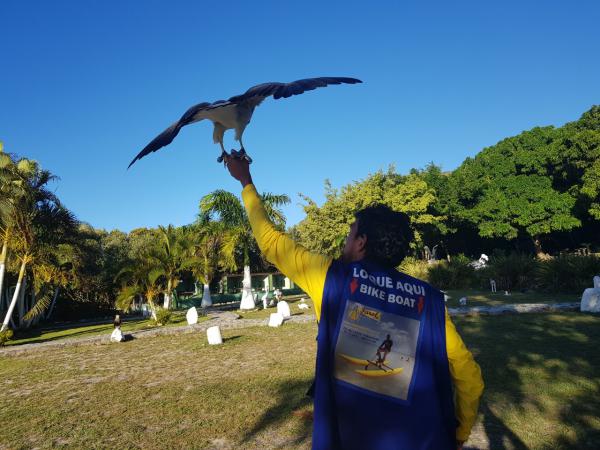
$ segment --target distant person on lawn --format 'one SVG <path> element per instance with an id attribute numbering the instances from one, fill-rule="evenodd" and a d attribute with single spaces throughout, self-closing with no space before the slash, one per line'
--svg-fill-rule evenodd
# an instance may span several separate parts
<path id="1" fill-rule="evenodd" d="M 230 174 L 242 184 L 242 196 L 255 238 L 265 257 L 312 298 L 319 323 L 315 380 L 314 417 L 312 449 L 412 449 L 460 449 L 468 438 L 476 417 L 483 384 L 480 369 L 458 334 L 445 309 L 443 293 L 425 283 L 395 270 L 407 253 L 413 236 L 407 216 L 381 205 L 370 207 L 358 212 L 348 234 L 342 256 L 337 260 L 310 252 L 276 229 L 269 219 L 252 180 L 247 161 L 233 155 L 225 158 Z M 394 371 L 380 369 L 358 370 L 363 367 L 352 366 L 372 357 L 372 346 L 389 334 L 394 339 L 394 351 L 389 345 L 388 362 L 397 366 Z M 411 355 L 400 363 L 395 352 Z"/>

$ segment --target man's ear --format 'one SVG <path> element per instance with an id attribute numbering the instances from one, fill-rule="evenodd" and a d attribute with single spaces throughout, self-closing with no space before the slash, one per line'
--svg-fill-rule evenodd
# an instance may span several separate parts
<path id="1" fill-rule="evenodd" d="M 360 252 L 366 252 L 367 236 L 366 234 L 363 234 L 356 237 L 356 241 L 357 249 Z"/>

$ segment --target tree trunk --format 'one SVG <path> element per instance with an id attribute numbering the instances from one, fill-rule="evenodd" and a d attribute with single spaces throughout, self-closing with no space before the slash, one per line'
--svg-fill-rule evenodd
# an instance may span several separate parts
<path id="1" fill-rule="evenodd" d="M 3 241 L 2 251 L 0 254 L 0 309 L 2 309 L 2 301 L 4 290 L 4 278 L 5 274 L 7 257 L 8 249 L 8 243 L 6 238 L 4 242 Z"/>
<path id="2" fill-rule="evenodd" d="M 10 320 L 19 296 L 21 290 L 21 286 L 24 276 L 26 265 L 26 259 L 23 259 L 19 273 L 17 284 L 10 304 L 7 313 L 5 317 L 0 331 L 4 331 L 8 328 L 8 324 Z"/>
<path id="3" fill-rule="evenodd" d="M 202 301 L 201 302 L 201 307 L 203 308 L 207 307 L 212 306 L 212 301 L 209 288 L 209 284 L 204 284 Z"/>
<path id="4" fill-rule="evenodd" d="M 167 287 L 166 291 L 164 295 L 163 308 L 168 310 L 171 306 L 172 286 L 172 282 L 169 278 L 167 285 Z"/>
<path id="5" fill-rule="evenodd" d="M 536 255 L 537 258 L 542 260 L 550 258 L 549 257 L 549 255 L 544 252 L 542 248 L 541 241 L 539 237 L 540 236 L 534 236 L 532 239 Z"/>
<path id="6" fill-rule="evenodd" d="M 252 295 L 251 286 L 251 279 L 250 268 L 247 264 L 244 268 L 244 276 L 242 286 L 242 294 L 240 306 L 240 309 L 245 310 L 250 310 L 255 308 L 255 303 L 254 299 Z"/>
<path id="7" fill-rule="evenodd" d="M 18 301 L 18 327 L 22 327 L 24 324 L 23 316 L 25 315 L 25 296 L 27 285 L 27 275 L 25 274 L 23 278 Z"/>
<path id="8" fill-rule="evenodd" d="M 59 293 L 59 287 L 56 287 L 52 302 L 49 308 L 48 313 L 46 317 L 47 320 L 50 319 L 52 313 Z"/>

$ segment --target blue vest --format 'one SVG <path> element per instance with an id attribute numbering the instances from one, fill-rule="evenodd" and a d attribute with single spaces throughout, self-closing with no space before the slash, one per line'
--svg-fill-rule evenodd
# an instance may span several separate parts
<path id="1" fill-rule="evenodd" d="M 456 448 L 455 437 L 457 422 L 454 414 L 453 395 L 446 349 L 444 295 L 426 283 L 394 270 L 384 270 L 363 261 L 347 265 L 335 260 L 329 269 L 326 279 L 319 328 L 315 383 L 313 449 L 386 449 L 429 449 L 440 450 Z"/>

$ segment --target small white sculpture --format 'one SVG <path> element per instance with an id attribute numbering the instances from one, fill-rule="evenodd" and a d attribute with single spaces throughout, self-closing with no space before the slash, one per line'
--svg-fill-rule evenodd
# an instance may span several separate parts
<path id="1" fill-rule="evenodd" d="M 112 333 L 110 339 L 111 342 L 122 342 L 123 340 L 123 335 L 121 331 L 120 327 L 115 327 L 115 328 Z"/>
<path id="2" fill-rule="evenodd" d="M 277 305 L 277 312 L 281 314 L 284 318 L 288 318 L 291 317 L 291 313 L 290 308 L 288 303 L 284 301 L 280 301 Z"/>
<path id="3" fill-rule="evenodd" d="M 462 306 L 466 306 L 467 304 L 467 297 L 463 297 L 459 299 L 459 304 Z"/>
<path id="4" fill-rule="evenodd" d="M 197 311 L 195 307 L 192 307 L 187 311 L 186 315 L 186 319 L 188 323 L 188 325 L 192 325 L 198 323 L 198 315 Z"/>
<path id="5" fill-rule="evenodd" d="M 207 333 L 208 343 L 211 345 L 218 345 L 223 343 L 221 334 L 220 329 L 218 326 L 214 326 L 207 329 Z"/>
<path id="6" fill-rule="evenodd" d="M 581 312 L 593 312 L 597 313 L 600 312 L 600 276 L 595 276 L 593 279 L 593 283 L 594 287 L 585 289 L 583 293 L 580 308 Z"/>
<path id="7" fill-rule="evenodd" d="M 298 308 L 304 310 L 304 309 L 308 309 L 310 308 L 308 304 L 304 303 L 300 303 L 298 306 Z"/>
<path id="8" fill-rule="evenodd" d="M 263 309 L 267 309 L 268 305 L 268 291 L 266 291 L 262 297 L 261 300 L 262 300 L 263 308 Z"/>
<path id="9" fill-rule="evenodd" d="M 284 320 L 284 317 L 279 313 L 271 313 L 270 316 L 268 326 L 273 327 L 278 327 L 282 325 Z"/>
<path id="10" fill-rule="evenodd" d="M 486 267 L 487 264 L 489 260 L 489 258 L 486 254 L 481 254 L 480 258 L 476 261 L 472 261 L 472 262 L 468 264 L 476 270 L 482 269 L 482 268 Z"/>
<path id="11" fill-rule="evenodd" d="M 490 279 L 491 292 L 494 293 L 496 293 L 497 292 L 496 281 L 492 279 Z"/>

